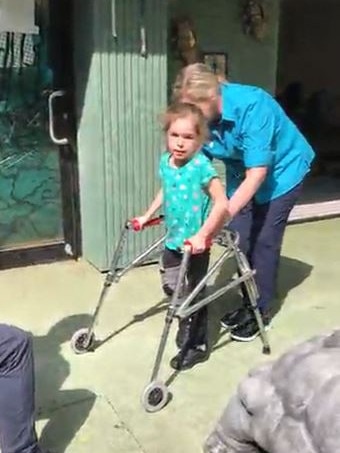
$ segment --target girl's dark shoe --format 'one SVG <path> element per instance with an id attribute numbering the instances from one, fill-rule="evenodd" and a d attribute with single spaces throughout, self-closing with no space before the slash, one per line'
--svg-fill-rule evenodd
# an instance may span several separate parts
<path id="1" fill-rule="evenodd" d="M 207 348 L 203 349 L 199 348 L 189 348 L 184 355 L 182 351 L 181 351 L 174 357 L 170 360 L 170 365 L 174 370 L 179 371 L 187 370 L 191 368 L 198 363 L 206 361 L 208 359 L 209 355 Z"/>

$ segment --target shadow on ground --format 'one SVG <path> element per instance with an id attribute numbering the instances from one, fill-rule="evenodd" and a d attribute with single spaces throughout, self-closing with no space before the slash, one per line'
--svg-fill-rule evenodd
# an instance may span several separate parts
<path id="1" fill-rule="evenodd" d="M 159 302 L 142 313 L 134 315 L 132 319 L 128 322 L 108 335 L 108 336 L 103 339 L 96 340 L 93 346 L 94 350 L 100 347 L 135 324 L 143 321 L 162 312 L 165 312 L 168 308 L 168 303 L 169 301 L 166 297 Z"/>
<path id="2" fill-rule="evenodd" d="M 84 388 L 67 390 L 63 390 L 62 386 L 70 373 L 70 366 L 61 353 L 61 345 L 69 340 L 74 332 L 80 328 L 88 325 L 90 319 L 89 315 L 80 314 L 64 318 L 52 327 L 45 336 L 34 336 L 34 348 L 36 371 L 37 419 L 47 420 L 40 437 L 40 442 L 43 448 L 48 448 L 59 453 L 64 452 L 88 417 L 96 399 L 96 394 Z"/>
<path id="3" fill-rule="evenodd" d="M 292 289 L 300 285 L 304 280 L 310 276 L 313 268 L 310 264 L 291 258 L 284 256 L 281 258 L 279 271 L 277 296 L 271 307 L 271 317 L 275 316 L 281 309 L 287 296 Z M 219 349 L 231 342 L 227 331 L 221 331 L 220 324 L 220 319 L 227 313 L 239 307 L 242 301 L 239 288 L 235 288 L 225 294 L 210 305 L 209 310 L 209 341 L 212 351 Z M 236 266 L 233 259 L 228 259 L 222 265 L 214 283 L 209 289 L 210 293 L 218 289 L 227 284 L 228 280 L 236 273 Z M 228 337 L 224 340 L 222 339 Z"/>
<path id="4" fill-rule="evenodd" d="M 239 288 L 234 288 L 209 305 L 209 343 L 212 352 L 229 344 L 231 341 L 228 331 L 220 329 L 220 320 L 222 316 L 240 306 L 241 302 L 241 298 Z M 278 282 L 278 295 L 272 306 L 271 315 L 275 316 L 280 310 L 290 290 L 300 285 L 311 274 L 313 267 L 305 262 L 284 256 L 281 258 Z M 144 312 L 136 315 L 127 323 L 110 334 L 104 339 L 96 341 L 94 347 L 95 349 L 103 345 L 133 325 L 167 310 L 168 306 L 168 299 L 164 299 Z M 228 283 L 236 271 L 235 259 L 231 258 L 225 261 L 218 272 L 213 285 L 208 288 L 208 294 L 210 294 Z M 167 380 L 167 385 L 169 385 L 176 379 L 177 373 L 173 373 Z"/>

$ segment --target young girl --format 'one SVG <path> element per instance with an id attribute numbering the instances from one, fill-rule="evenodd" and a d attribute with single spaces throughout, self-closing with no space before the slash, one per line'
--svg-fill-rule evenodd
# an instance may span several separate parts
<path id="1" fill-rule="evenodd" d="M 206 274 L 209 262 L 209 249 L 206 245 L 224 224 L 228 215 L 228 203 L 224 189 L 209 159 L 201 152 L 201 148 L 207 137 L 207 124 L 200 109 L 189 103 L 179 103 L 168 107 L 163 119 L 163 128 L 166 135 L 167 150 L 161 157 L 159 170 L 161 182 L 161 189 L 145 214 L 137 219 L 142 227 L 163 204 L 167 233 L 161 271 L 163 290 L 168 296 L 172 295 L 175 288 L 182 257 L 182 251 L 185 240 L 190 240 L 192 252 L 187 275 L 187 290 L 191 291 Z M 186 369 L 208 358 L 207 330 L 207 307 L 203 307 L 191 317 L 180 322 L 176 340 L 180 352 L 169 362 L 175 370 Z"/>

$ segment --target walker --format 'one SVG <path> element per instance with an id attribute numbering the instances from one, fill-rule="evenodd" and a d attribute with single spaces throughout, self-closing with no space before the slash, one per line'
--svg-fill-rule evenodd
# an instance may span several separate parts
<path id="1" fill-rule="evenodd" d="M 160 368 L 171 326 L 174 318 L 185 319 L 204 306 L 209 304 L 229 291 L 243 283 L 256 319 L 258 324 L 263 345 L 262 352 L 270 355 L 270 347 L 261 314 L 257 305 L 258 293 L 254 278 L 255 270 L 251 269 L 247 259 L 239 247 L 239 234 L 225 228 L 213 241 L 225 248 L 221 255 L 210 267 L 206 275 L 194 289 L 191 293 L 187 295 L 184 299 L 180 297 L 181 289 L 185 283 L 186 274 L 191 254 L 191 246 L 189 242 L 184 243 L 183 256 L 179 272 L 179 276 L 175 290 L 168 306 L 163 330 L 160 340 L 150 380 L 144 390 L 141 398 L 142 404 L 147 412 L 155 412 L 161 410 L 169 400 L 170 394 L 167 386 L 159 377 Z M 96 307 L 89 326 L 76 331 L 73 335 L 71 341 L 71 347 L 75 353 L 82 354 L 94 349 L 95 341 L 94 327 L 108 291 L 113 283 L 117 284 L 128 271 L 140 264 L 153 252 L 162 245 L 165 239 L 165 235 L 154 242 L 143 252 L 133 259 L 123 268 L 119 269 L 118 265 L 128 234 L 132 231 L 136 232 L 142 230 L 136 218 L 127 221 L 123 227 Z M 226 285 L 203 298 L 195 298 L 206 285 L 208 281 L 220 268 L 226 260 L 233 256 L 235 258 L 238 272 L 238 276 L 229 279 Z M 163 216 L 151 219 L 143 228 L 159 225 L 163 220 Z"/>

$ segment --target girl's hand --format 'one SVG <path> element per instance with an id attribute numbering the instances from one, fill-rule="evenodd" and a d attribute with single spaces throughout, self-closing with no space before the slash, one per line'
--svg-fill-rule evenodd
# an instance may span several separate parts
<path id="1" fill-rule="evenodd" d="M 145 224 L 150 220 L 148 216 L 142 215 L 144 216 L 135 217 L 134 219 L 139 225 L 141 230 L 143 229 Z"/>
<path id="2" fill-rule="evenodd" d="M 204 252 L 209 246 L 207 239 L 207 238 L 199 233 L 195 234 L 195 235 L 188 239 L 192 248 L 192 254 L 199 254 Z"/>

